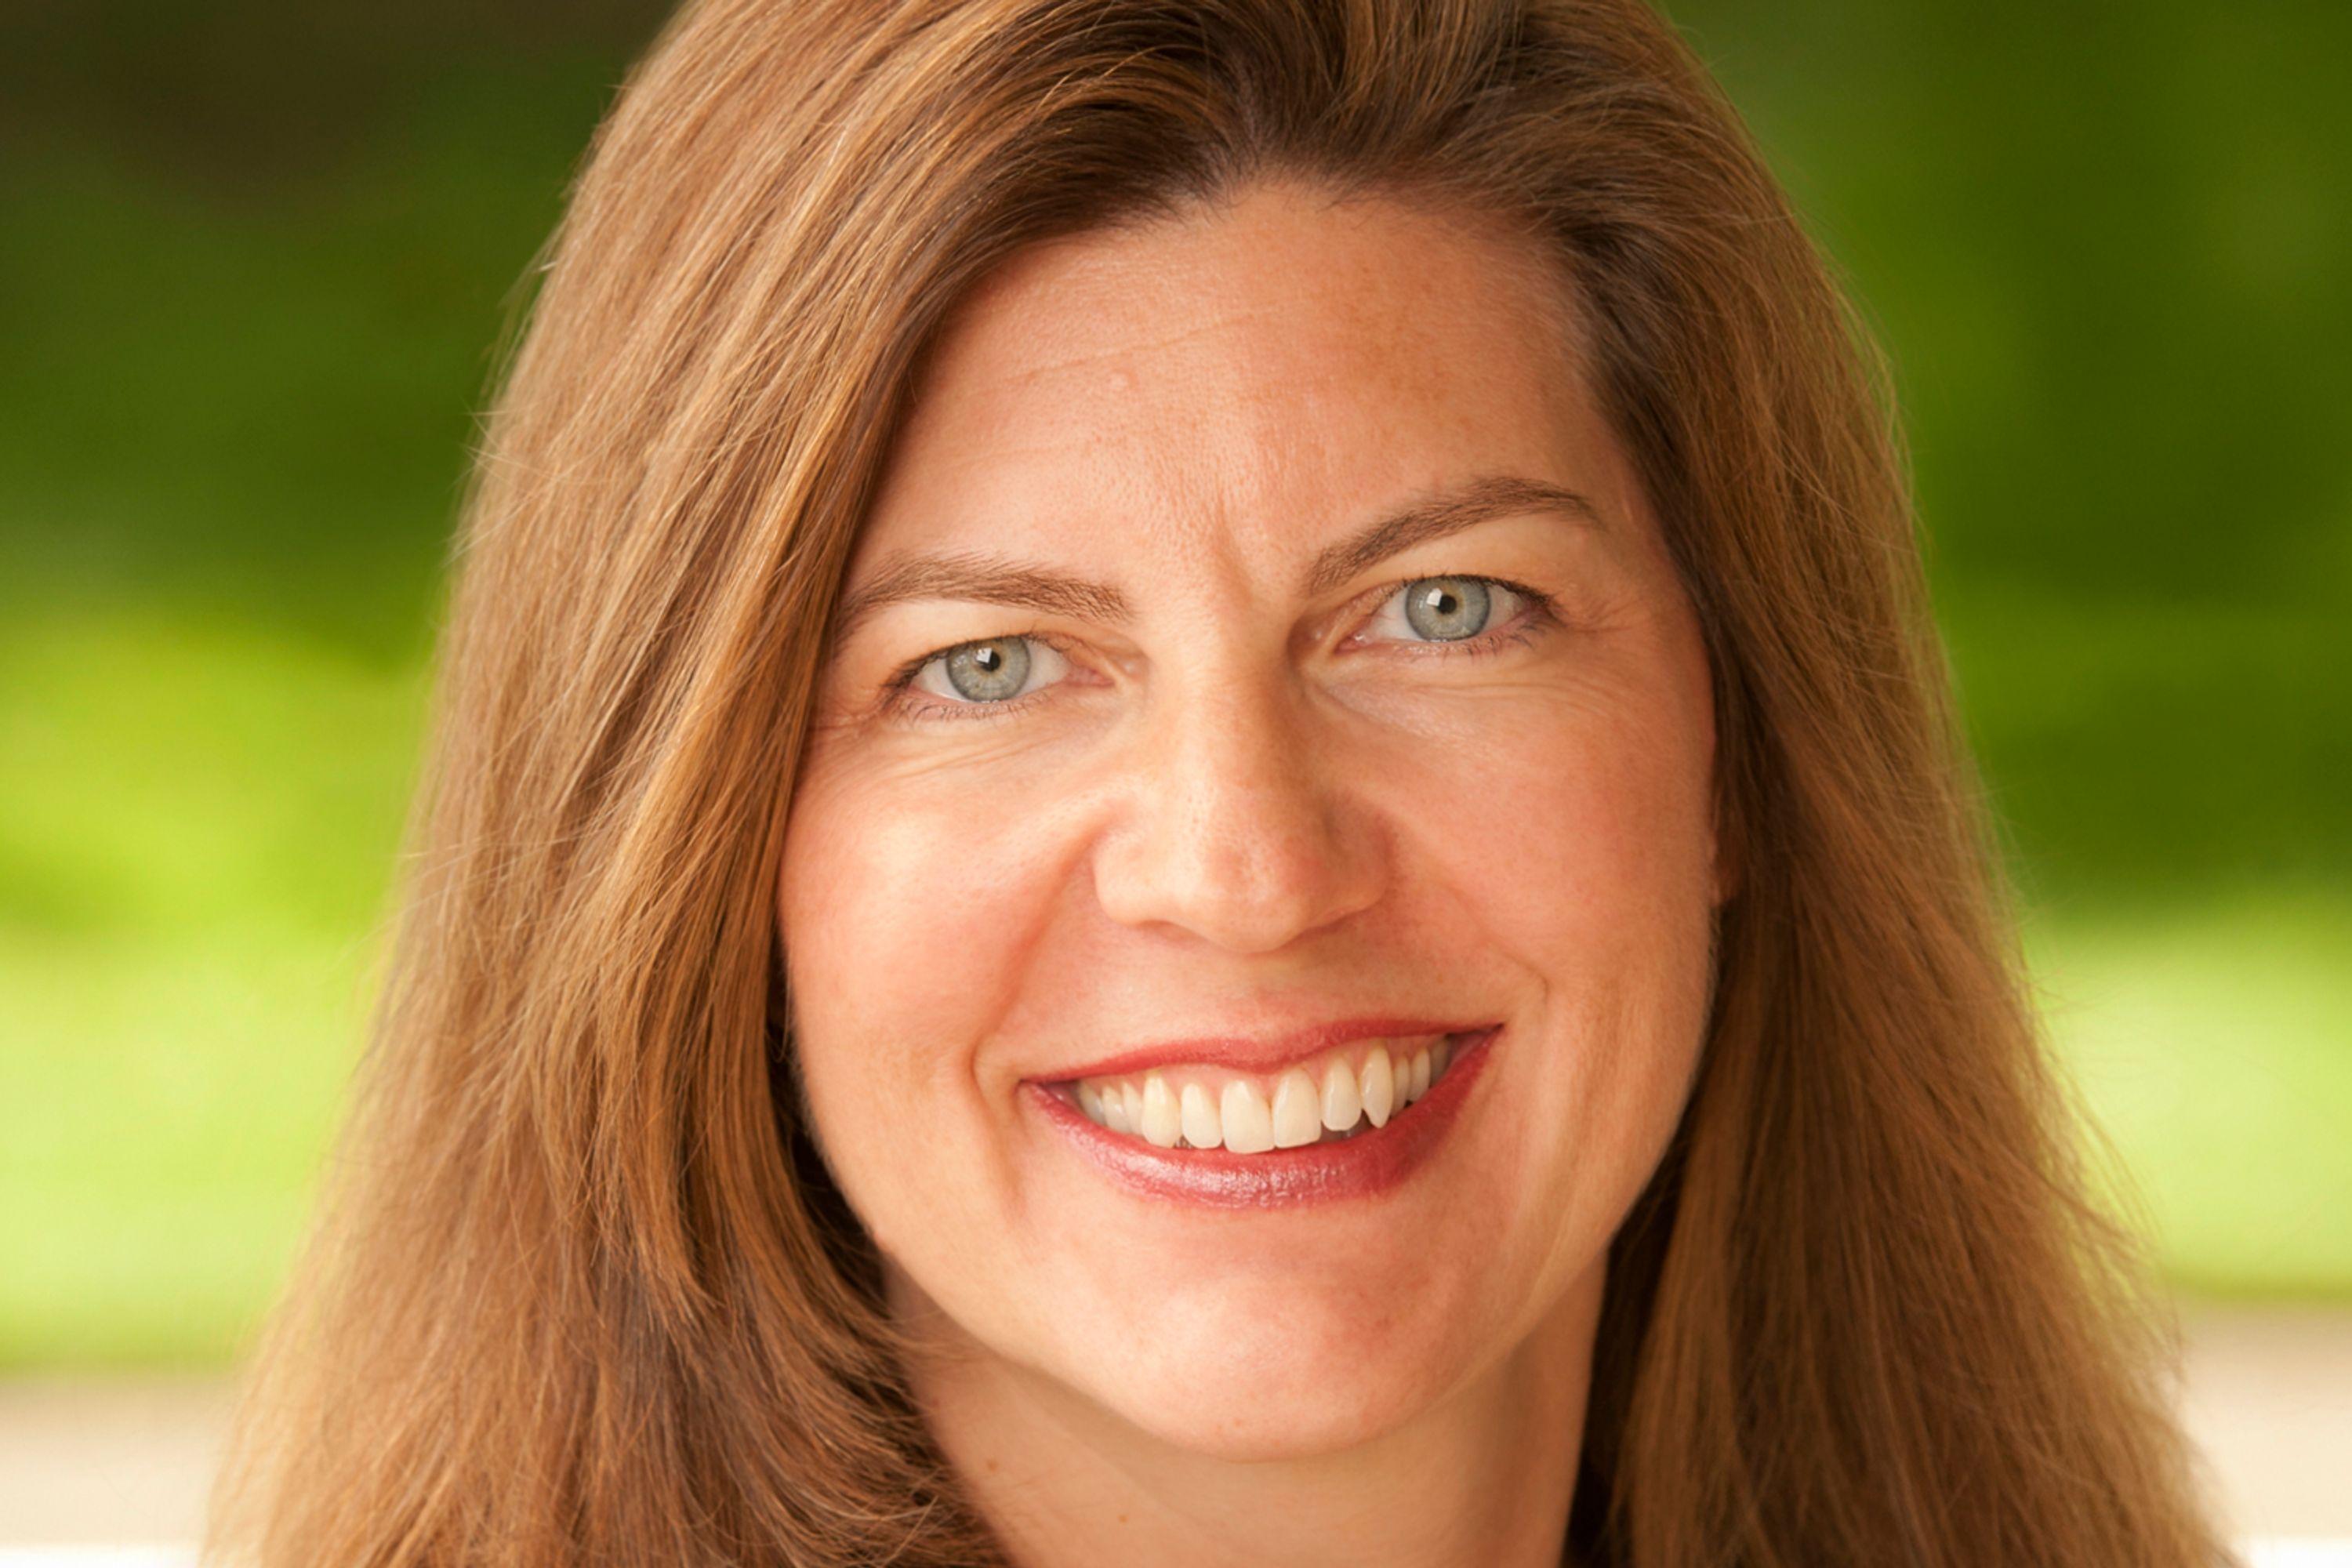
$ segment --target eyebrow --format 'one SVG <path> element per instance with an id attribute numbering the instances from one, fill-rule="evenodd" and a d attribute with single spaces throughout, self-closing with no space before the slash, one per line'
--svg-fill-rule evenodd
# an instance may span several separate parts
<path id="1" fill-rule="evenodd" d="M 889 605 L 916 600 L 953 599 L 998 604 L 1122 625 L 1133 619 L 1132 605 L 1117 587 L 982 552 L 963 552 L 912 557 L 889 564 L 844 600 L 833 618 L 832 640 L 844 641 L 861 622 Z M 1599 511 L 1584 495 L 1547 481 L 1507 475 L 1481 477 L 1414 501 L 1318 552 L 1305 578 L 1309 595 L 1328 592 L 1387 557 L 1502 516 L 1546 510 L 1587 527 L 1605 527 Z"/>

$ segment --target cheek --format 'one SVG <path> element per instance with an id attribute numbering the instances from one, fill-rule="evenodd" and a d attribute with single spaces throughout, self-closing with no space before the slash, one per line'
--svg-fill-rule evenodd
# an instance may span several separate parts
<path id="1" fill-rule="evenodd" d="M 933 1170 L 967 1169 L 952 1156 L 987 1154 L 966 1147 L 983 1122 L 982 1088 L 973 1075 L 973 1045 L 987 1037 L 1022 969 L 1017 957 L 1024 938 L 1017 844 L 940 796 L 878 789 L 868 779 L 854 787 L 813 782 L 797 799 L 787 831 L 779 905 L 794 1035 L 817 1136 L 847 1197 L 886 1247 L 897 1215 L 914 1201 L 907 1148 L 921 1146 L 940 1156 Z M 936 1183 L 926 1183 L 922 1201 L 937 1202 Z"/>
<path id="2" fill-rule="evenodd" d="M 1704 690 L 1657 683 L 1601 692 L 1547 692 L 1497 716 L 1476 764 L 1423 783 L 1421 858 L 1452 889 L 1443 907 L 1534 984 L 1529 1025 L 1503 1077 L 1518 1111 L 1491 1123 L 1505 1146 L 1487 1169 L 1502 1174 L 1489 1198 L 1499 1233 L 1527 1238 L 1538 1250 L 1537 1266 L 1554 1282 L 1579 1275 L 1601 1250 L 1653 1171 L 1680 1116 L 1704 1037 L 1712 955 L 1712 727 Z"/>
<path id="3" fill-rule="evenodd" d="M 1426 862 L 1459 887 L 1459 898 L 1495 935 L 1545 969 L 1582 953 L 1620 952 L 1687 928 L 1692 912 L 1711 905 L 1712 725 L 1706 708 L 1662 685 L 1612 691 L 1549 690 L 1498 707 L 1454 737 L 1453 763 L 1442 769 L 1387 769 L 1418 797 L 1391 808 L 1419 825 Z"/>

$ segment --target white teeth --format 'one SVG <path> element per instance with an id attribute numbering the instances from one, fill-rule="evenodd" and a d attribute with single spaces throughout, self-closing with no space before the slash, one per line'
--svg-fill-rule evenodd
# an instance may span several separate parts
<path id="1" fill-rule="evenodd" d="M 1156 1072 L 1148 1076 L 1142 1093 L 1143 1106 L 1141 1131 L 1148 1141 L 1162 1148 L 1173 1147 L 1181 1133 L 1181 1114 L 1175 1096 L 1161 1075 Z"/>
<path id="2" fill-rule="evenodd" d="M 1291 1068 L 1278 1079 L 1271 1114 L 1275 1143 L 1281 1148 L 1297 1147 L 1318 1141 L 1322 1131 L 1318 1092 L 1312 1079 L 1302 1069 Z"/>
<path id="3" fill-rule="evenodd" d="M 1320 1119 L 1323 1126 L 1330 1131 L 1343 1132 L 1355 1126 L 1360 1115 L 1361 1100 L 1356 1074 L 1343 1059 L 1330 1064 L 1324 1077 L 1320 1105 Z"/>
<path id="4" fill-rule="evenodd" d="M 1185 1141 L 1195 1148 L 1204 1149 L 1220 1147 L 1223 1141 L 1219 1110 L 1200 1083 L 1188 1083 L 1180 1097 L 1181 1133 Z"/>
<path id="5" fill-rule="evenodd" d="M 1236 1079 L 1227 1083 L 1221 1097 L 1220 1108 L 1224 1147 L 1233 1152 L 1248 1153 L 1262 1152 L 1276 1146 L 1274 1123 L 1267 1103 L 1253 1085 Z"/>
<path id="6" fill-rule="evenodd" d="M 1248 1154 L 1334 1142 L 1382 1127 L 1424 1096 L 1452 1064 L 1451 1039 L 1365 1043 L 1358 1068 L 1356 1050 L 1340 1050 L 1294 1066 L 1275 1076 L 1269 1091 L 1264 1078 L 1227 1073 L 1203 1064 L 1177 1064 L 1134 1077 L 1097 1079 L 1071 1084 L 1075 1104 L 1088 1119 L 1116 1133 L 1144 1140 L 1162 1149 L 1223 1150 Z"/>
<path id="7" fill-rule="evenodd" d="M 1395 1091 L 1391 1063 L 1385 1048 L 1375 1047 L 1368 1057 L 1363 1072 L 1360 1098 L 1364 1113 L 1374 1128 L 1383 1127 L 1392 1113 L 1395 1104 Z"/>

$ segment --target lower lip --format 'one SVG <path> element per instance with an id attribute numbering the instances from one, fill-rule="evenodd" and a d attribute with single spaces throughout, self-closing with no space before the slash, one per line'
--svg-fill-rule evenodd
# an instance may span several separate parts
<path id="1" fill-rule="evenodd" d="M 1423 1097 L 1393 1114 L 1386 1125 L 1340 1141 L 1255 1153 L 1167 1148 L 1108 1130 L 1039 1080 L 1025 1081 L 1021 1088 L 1047 1121 L 1112 1180 L 1144 1195 L 1214 1208 L 1241 1209 L 1280 1207 L 1375 1195 L 1397 1186 L 1429 1159 L 1456 1118 L 1490 1055 L 1489 1045 L 1501 1031 L 1498 1024 L 1453 1045 L 1448 1068 Z"/>

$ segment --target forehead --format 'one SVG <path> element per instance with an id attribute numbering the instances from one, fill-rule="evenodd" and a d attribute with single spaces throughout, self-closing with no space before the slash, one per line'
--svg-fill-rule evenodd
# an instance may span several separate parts
<path id="1" fill-rule="evenodd" d="M 1537 247 L 1478 215 L 1385 196 L 1340 204 L 1309 186 L 1258 185 L 1229 204 L 1040 245 L 1017 255 L 971 290 L 933 342 L 884 475 L 860 555 L 939 546 L 1132 545 L 1141 530 L 1171 542 L 1276 550 L 1304 544 L 1394 499 L 1483 471 L 1522 473 L 1605 493 L 1603 438 L 1577 374 L 1565 281 Z"/>

